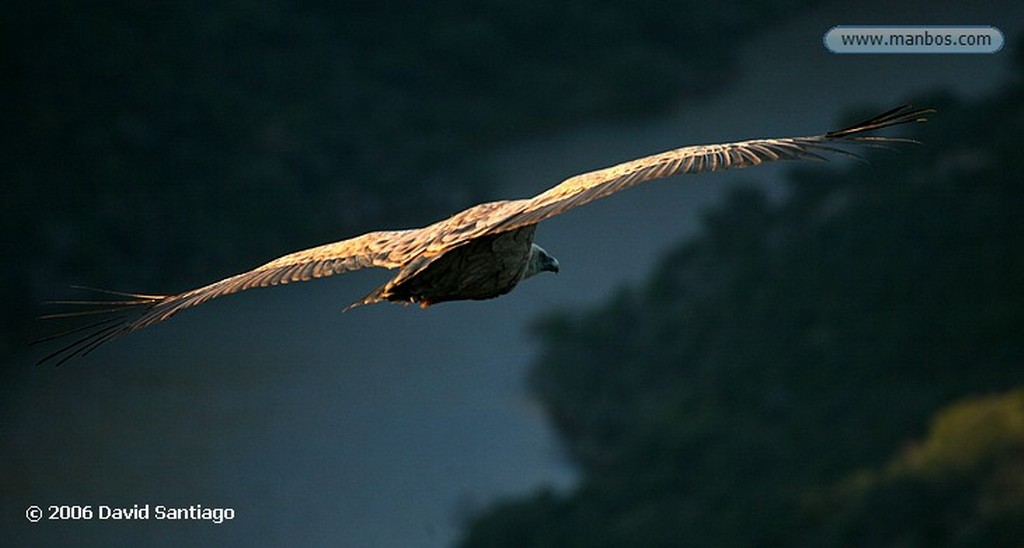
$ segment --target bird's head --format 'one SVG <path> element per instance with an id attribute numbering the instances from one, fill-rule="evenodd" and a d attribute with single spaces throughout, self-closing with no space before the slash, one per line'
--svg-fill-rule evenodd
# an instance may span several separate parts
<path id="1" fill-rule="evenodd" d="M 546 252 L 542 247 L 532 243 L 529 259 L 523 277 L 525 279 L 545 271 L 559 273 L 559 264 L 557 260 Z"/>

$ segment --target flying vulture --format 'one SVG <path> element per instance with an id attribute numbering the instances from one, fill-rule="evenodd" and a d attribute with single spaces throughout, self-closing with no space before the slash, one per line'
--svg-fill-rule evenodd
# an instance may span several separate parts
<path id="1" fill-rule="evenodd" d="M 647 181 L 678 175 L 753 166 L 778 160 L 825 159 L 824 153 L 860 157 L 841 146 L 852 145 L 868 146 L 911 141 L 907 139 L 865 135 L 871 131 L 911 122 L 924 122 L 933 109 L 915 109 L 905 105 L 845 128 L 809 137 L 757 139 L 722 144 L 687 146 L 571 177 L 532 198 L 481 203 L 424 228 L 371 232 L 345 240 L 291 253 L 245 272 L 179 294 L 155 295 L 95 290 L 117 297 L 109 300 L 54 302 L 85 307 L 76 311 L 45 315 L 44 319 L 98 314 L 105 316 L 101 321 L 45 338 L 37 343 L 75 333 L 88 333 L 39 361 L 57 359 L 59 364 L 76 355 L 84 355 L 112 339 L 168 319 L 176 313 L 224 295 L 250 289 L 326 277 L 369 267 L 397 268 L 397 275 L 352 304 L 348 308 L 386 301 L 417 304 L 423 307 L 446 301 L 491 299 L 508 293 L 522 281 L 542 272 L 558 272 L 559 262 L 533 241 L 537 223 L 577 207 Z"/>

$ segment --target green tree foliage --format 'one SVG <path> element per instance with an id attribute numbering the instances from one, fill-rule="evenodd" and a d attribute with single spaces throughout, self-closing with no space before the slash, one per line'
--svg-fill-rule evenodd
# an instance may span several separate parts
<path id="1" fill-rule="evenodd" d="M 795 171 L 789 199 L 775 206 L 753 187 L 738 188 L 723 206 L 705 215 L 703 236 L 670 252 L 644 285 L 626 290 L 595 310 L 559 313 L 537 325 L 542 349 L 530 381 L 583 476 L 577 489 L 564 495 L 548 492 L 496 505 L 469 522 L 464 546 L 992 545 L 1024 542 L 1024 484 L 1020 482 L 1024 440 L 1020 392 L 959 403 L 972 395 L 998 393 L 1024 384 L 1024 222 L 1024 172 L 1018 158 L 1024 125 L 1024 90 L 1018 85 L 980 104 L 962 104 L 944 97 L 915 102 L 939 107 L 934 122 L 913 131 L 925 145 L 872 154 L 870 165 Z"/>
<path id="2" fill-rule="evenodd" d="M 733 52 L 743 36 L 778 18 L 792 3 L 809 4 L 816 0 L 752 2 L 725 10 L 699 2 L 665 8 L 662 2 L 532 2 L 442 0 L 434 2 L 296 3 L 277 1 L 83 2 L 77 1 L 5 2 L 0 12 L 5 73 L 0 95 L 5 110 L 0 215 L 4 257 L 9 257 L 0 324 L 0 350 L 29 315 L 34 303 L 53 296 L 56 287 L 83 282 L 128 290 L 184 287 L 285 251 L 384 226 L 417 226 L 492 195 L 473 157 L 497 144 L 592 117 L 629 116 L 661 110 L 688 94 L 710 91 L 729 76 Z"/>
<path id="3" fill-rule="evenodd" d="M 827 518 L 830 536 L 851 545 L 906 545 L 929 546 L 944 544 L 967 546 L 1019 546 L 1024 536 L 1024 390 L 1018 389 L 1003 394 L 966 399 L 939 412 L 933 421 L 926 438 L 903 450 L 882 468 L 857 473 L 840 483 L 816 511 Z"/>

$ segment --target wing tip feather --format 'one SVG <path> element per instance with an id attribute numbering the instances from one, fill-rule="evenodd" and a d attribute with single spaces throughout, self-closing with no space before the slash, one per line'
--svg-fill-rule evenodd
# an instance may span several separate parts
<path id="1" fill-rule="evenodd" d="M 938 111 L 931 107 L 915 108 L 911 105 L 904 104 L 867 119 L 843 128 L 828 132 L 823 136 L 828 139 L 846 139 L 862 133 L 910 123 L 924 123 L 928 121 L 928 115 Z"/>
<path id="2" fill-rule="evenodd" d="M 78 285 L 72 285 L 73 289 L 121 297 L 129 297 L 131 300 L 56 300 L 45 303 L 90 308 L 44 314 L 37 318 L 41 320 L 73 319 L 89 316 L 112 315 L 84 325 L 74 327 L 31 341 L 29 345 L 34 346 L 84 332 L 85 334 L 72 340 L 36 361 L 37 366 L 54 360 L 54 366 L 60 366 L 76 356 L 85 356 L 106 342 L 133 330 L 132 317 L 133 311 L 143 313 L 171 296 L 124 292 Z"/>

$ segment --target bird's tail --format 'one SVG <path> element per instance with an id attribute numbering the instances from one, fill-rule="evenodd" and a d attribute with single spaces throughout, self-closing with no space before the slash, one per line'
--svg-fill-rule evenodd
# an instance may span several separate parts
<path id="1" fill-rule="evenodd" d="M 353 302 L 346 307 L 342 312 L 346 312 L 352 309 L 366 305 L 372 305 L 386 300 L 383 296 L 387 289 L 389 284 L 385 284 L 378 287 L 364 297 Z"/>

